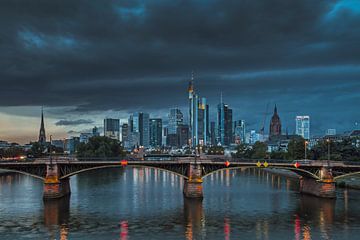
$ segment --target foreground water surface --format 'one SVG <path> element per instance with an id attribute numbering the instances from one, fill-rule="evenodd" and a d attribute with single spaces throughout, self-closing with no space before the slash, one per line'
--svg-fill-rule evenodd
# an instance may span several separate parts
<path id="1" fill-rule="evenodd" d="M 42 180 L 22 175 L 12 175 L 0 176 L 0 239 L 174 239 L 355 239 L 360 233 L 360 191 L 339 189 L 335 201 L 300 195 L 297 191 L 298 182 L 253 169 L 243 170 L 228 170 L 215 173 L 205 178 L 203 184 L 205 197 L 203 201 L 192 201 L 184 199 L 182 193 L 183 181 L 178 176 L 155 169 L 127 168 L 126 170 L 118 169 L 106 169 L 86 172 L 71 178 L 71 197 L 58 201 L 42 202 Z"/>

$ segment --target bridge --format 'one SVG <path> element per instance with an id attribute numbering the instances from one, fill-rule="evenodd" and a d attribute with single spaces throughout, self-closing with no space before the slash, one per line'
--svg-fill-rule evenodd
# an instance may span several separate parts
<path id="1" fill-rule="evenodd" d="M 15 161 L 4 162 L 0 162 L 0 169 L 6 170 L 28 175 L 43 180 L 44 184 L 44 188 L 43 195 L 44 199 L 60 198 L 70 194 L 70 187 L 69 178 L 74 175 L 87 171 L 92 171 L 98 169 L 120 167 L 120 168 L 133 167 L 140 167 L 155 168 L 176 174 L 184 179 L 184 187 L 183 192 L 185 197 L 190 198 L 203 198 L 202 182 L 209 174 L 226 169 L 253 168 L 266 168 L 285 169 L 294 172 L 300 176 L 300 192 L 314 195 L 319 197 L 328 198 L 335 198 L 335 182 L 339 179 L 360 173 L 360 164 L 347 163 L 341 162 L 319 161 L 301 160 L 292 162 L 269 160 L 240 160 L 223 158 L 216 158 L 208 156 L 204 157 L 188 157 L 175 157 L 165 160 L 160 160 L 116 159 L 80 159 L 63 157 L 47 159 L 36 159 L 32 161 L 14 162 Z"/>

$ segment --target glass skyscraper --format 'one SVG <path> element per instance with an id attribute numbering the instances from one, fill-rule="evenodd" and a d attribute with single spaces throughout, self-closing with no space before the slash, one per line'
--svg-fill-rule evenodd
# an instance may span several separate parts
<path id="1" fill-rule="evenodd" d="M 218 114 L 217 118 L 218 128 L 218 140 L 217 142 L 224 146 L 229 146 L 231 143 L 233 138 L 232 132 L 233 134 L 232 127 L 232 109 L 230 109 L 228 105 L 221 102 L 218 106 Z"/>
<path id="2" fill-rule="evenodd" d="M 208 125 L 209 118 L 208 111 L 209 107 L 208 107 L 206 98 L 201 98 L 195 93 L 193 84 L 194 77 L 192 73 L 192 77 L 189 83 L 188 91 L 189 95 L 189 127 L 191 140 L 190 138 L 190 146 L 195 147 L 198 145 L 204 145 L 208 144 L 209 128 L 209 123 Z"/>
<path id="3" fill-rule="evenodd" d="M 308 140 L 310 139 L 310 117 L 308 116 L 297 116 L 296 119 L 296 134 L 301 136 L 305 139 Z"/>
<path id="4" fill-rule="evenodd" d="M 114 139 L 120 140 L 120 126 L 119 119 L 106 118 L 105 120 L 104 118 L 104 136 Z"/>

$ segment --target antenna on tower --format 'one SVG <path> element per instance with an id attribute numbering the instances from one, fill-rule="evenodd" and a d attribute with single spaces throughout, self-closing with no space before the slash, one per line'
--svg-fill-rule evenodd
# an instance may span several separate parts
<path id="1" fill-rule="evenodd" d="M 222 105 L 223 101 L 223 94 L 221 90 L 220 102 Z"/>

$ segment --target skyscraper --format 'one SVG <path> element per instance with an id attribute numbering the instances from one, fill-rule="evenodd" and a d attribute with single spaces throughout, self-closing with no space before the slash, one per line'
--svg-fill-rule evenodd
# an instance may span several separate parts
<path id="1" fill-rule="evenodd" d="M 240 143 L 244 144 L 245 142 L 246 134 L 245 121 L 243 120 L 239 120 L 234 122 L 234 141 L 236 144 L 240 144 Z"/>
<path id="2" fill-rule="evenodd" d="M 127 123 L 123 123 L 125 124 L 122 124 L 121 128 L 122 138 L 121 140 L 123 144 L 127 143 L 129 139 L 129 125 Z"/>
<path id="3" fill-rule="evenodd" d="M 180 109 L 176 108 L 171 108 L 168 116 L 169 120 L 168 129 L 168 133 L 173 134 L 177 133 L 177 127 L 181 124 L 183 123 L 183 115 Z"/>
<path id="4" fill-rule="evenodd" d="M 120 128 L 119 119 L 106 118 L 105 120 L 104 118 L 104 136 L 108 137 L 113 139 L 120 140 Z"/>
<path id="5" fill-rule="evenodd" d="M 218 106 L 218 113 L 217 117 L 218 129 L 218 141 L 216 141 L 222 145 L 223 145 L 227 146 L 231 144 L 233 138 L 232 135 L 233 131 L 232 130 L 232 123 L 233 125 L 232 116 L 232 109 L 230 109 L 228 105 L 223 103 L 221 99 L 220 105 L 219 103 Z"/>
<path id="6" fill-rule="evenodd" d="M 296 116 L 296 134 L 302 136 L 304 139 L 309 140 L 310 138 L 310 117 L 308 116 Z"/>
<path id="7" fill-rule="evenodd" d="M 270 126 L 270 137 L 275 136 L 281 135 L 281 123 L 280 118 L 277 112 L 277 106 L 275 105 L 274 109 L 274 113 L 271 119 Z"/>
<path id="8" fill-rule="evenodd" d="M 194 73 L 192 73 L 191 79 L 189 83 L 188 91 L 189 95 L 189 128 L 191 140 L 190 138 L 190 146 L 195 147 L 198 145 L 206 145 L 208 142 L 209 130 L 209 126 L 208 122 L 209 120 L 208 111 L 209 107 L 208 107 L 206 98 L 201 98 L 195 93 L 193 84 L 194 78 Z"/>
<path id="9" fill-rule="evenodd" d="M 150 143 L 150 138 L 149 119 L 149 114 L 147 113 L 139 112 L 130 117 L 129 126 L 131 130 L 132 128 L 132 132 L 137 133 L 139 133 L 139 141 L 140 145 L 145 147 L 149 147 Z"/>
<path id="10" fill-rule="evenodd" d="M 182 147 L 188 145 L 189 135 L 189 126 L 184 124 L 182 124 L 177 127 L 177 131 L 178 141 L 179 147 Z"/>
<path id="11" fill-rule="evenodd" d="M 39 134 L 39 138 L 38 142 L 42 145 L 45 145 L 46 143 L 46 135 L 45 131 L 44 122 L 43 110 L 42 108 L 41 115 L 41 124 Z"/>
<path id="12" fill-rule="evenodd" d="M 217 135 L 216 130 L 216 123 L 212 121 L 210 124 L 210 143 L 213 147 L 214 146 L 217 144 L 217 140 L 216 135 Z"/>
<path id="13" fill-rule="evenodd" d="M 150 146 L 155 147 L 161 147 L 162 145 L 162 119 L 158 118 L 150 119 Z"/>

